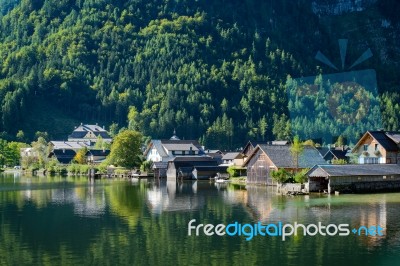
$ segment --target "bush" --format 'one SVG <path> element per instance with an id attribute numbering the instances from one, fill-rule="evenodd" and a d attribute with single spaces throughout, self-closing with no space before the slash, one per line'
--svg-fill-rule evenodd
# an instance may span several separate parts
<path id="1" fill-rule="evenodd" d="M 306 173 L 307 173 L 309 169 L 303 169 L 303 170 L 297 173 L 293 176 L 294 180 L 296 183 L 300 183 L 302 184 L 306 182 L 308 178 L 306 175 Z"/>
<path id="2" fill-rule="evenodd" d="M 89 169 L 90 169 L 89 165 L 79 165 L 79 173 L 82 174 L 88 174 Z"/>
<path id="3" fill-rule="evenodd" d="M 232 177 L 237 177 L 239 176 L 238 171 L 233 167 L 235 166 L 231 166 L 227 168 L 227 171 L 231 178 Z"/>
<path id="4" fill-rule="evenodd" d="M 140 169 L 143 172 L 149 172 L 151 170 L 152 162 L 150 161 L 145 161 L 141 164 Z"/>
<path id="5" fill-rule="evenodd" d="M 286 183 L 290 180 L 291 176 L 287 171 L 283 169 L 279 169 L 279 170 L 272 171 L 271 174 L 272 179 L 278 183 Z"/>
<path id="6" fill-rule="evenodd" d="M 67 168 L 67 169 L 70 174 L 76 174 L 78 170 L 78 168 L 79 166 L 75 164 L 70 164 Z"/>

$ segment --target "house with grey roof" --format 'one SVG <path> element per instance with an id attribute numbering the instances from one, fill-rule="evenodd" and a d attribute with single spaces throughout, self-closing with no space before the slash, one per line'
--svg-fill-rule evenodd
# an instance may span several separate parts
<path id="1" fill-rule="evenodd" d="M 355 146 L 352 151 L 353 155 L 357 156 L 359 164 L 400 164 L 400 132 L 374 131 L 367 131 L 361 138 Z"/>
<path id="2" fill-rule="evenodd" d="M 222 164 L 220 165 L 227 166 L 237 166 L 241 167 L 243 165 L 244 161 L 244 155 L 238 152 L 227 152 L 222 158 Z"/>
<path id="3" fill-rule="evenodd" d="M 244 147 L 241 153 L 244 155 L 244 160 L 246 160 L 252 153 L 257 146 L 258 145 L 271 145 L 284 146 L 289 144 L 289 142 L 285 140 L 276 140 L 274 141 L 249 141 Z"/>
<path id="4" fill-rule="evenodd" d="M 153 162 L 152 168 L 155 172 L 155 176 L 160 177 L 167 177 L 167 170 L 168 162 L 172 160 L 177 156 L 182 157 L 204 156 L 205 155 L 203 147 L 195 140 L 182 140 L 177 136 L 175 130 L 173 135 L 170 139 L 166 140 L 159 140 L 155 139 L 150 142 L 144 152 L 144 156 L 147 161 Z"/>
<path id="5" fill-rule="evenodd" d="M 326 154 L 323 156 L 324 160 L 328 162 L 329 163 L 335 163 L 335 161 L 339 161 L 341 160 L 347 163 L 348 163 L 349 159 L 349 158 L 347 155 L 348 151 L 350 150 L 348 147 L 342 146 L 340 147 L 329 148 Z"/>
<path id="6" fill-rule="evenodd" d="M 265 144 L 263 145 L 257 145 L 244 164 L 247 168 L 247 182 L 250 183 L 271 185 L 275 185 L 272 179 L 271 172 L 281 169 L 285 169 L 287 171 L 292 172 L 303 169 L 310 168 L 318 164 L 325 164 L 324 160 L 318 151 L 313 146 L 305 146 L 303 151 L 299 156 L 298 161 L 292 153 L 290 149 L 291 145 L 277 145 Z"/>
<path id="7" fill-rule="evenodd" d="M 195 140 L 180 140 L 176 135 L 174 131 L 174 135 L 168 140 L 151 140 L 146 149 L 144 155 L 147 161 L 158 162 L 167 162 L 176 157 L 177 156 L 193 156 L 204 155 L 204 151 L 201 145 Z"/>
<path id="8" fill-rule="evenodd" d="M 105 142 L 109 143 L 113 140 L 105 129 L 97 125 L 91 125 L 81 124 L 80 126 L 76 127 L 72 133 L 68 137 L 68 141 L 50 141 L 51 151 L 48 156 L 50 158 L 55 157 L 61 164 L 68 164 L 72 162 L 77 152 L 82 149 L 85 148 L 89 150 L 86 155 L 89 162 L 94 163 L 99 163 L 104 160 L 110 151 L 105 149 L 97 150 L 93 147 L 100 137 Z"/>
<path id="9" fill-rule="evenodd" d="M 332 193 L 336 191 L 343 193 L 347 192 L 352 193 L 379 192 L 396 191 L 400 191 L 400 165 L 396 164 L 381 164 L 377 165 L 369 164 L 360 164 L 356 165 L 317 165 L 310 169 L 307 174 L 308 178 L 308 182 L 307 186 L 309 192 L 320 192 L 325 191 L 329 193 Z"/>
<path id="10" fill-rule="evenodd" d="M 103 128 L 105 127 L 101 127 L 97 124 L 95 125 L 83 124 L 79 125 L 81 126 L 76 127 L 72 133 L 68 137 L 68 141 L 72 142 L 85 141 L 89 141 L 93 144 L 97 142 L 98 138 L 102 138 L 103 141 L 109 143 L 113 140 L 112 139 L 108 132 Z"/>

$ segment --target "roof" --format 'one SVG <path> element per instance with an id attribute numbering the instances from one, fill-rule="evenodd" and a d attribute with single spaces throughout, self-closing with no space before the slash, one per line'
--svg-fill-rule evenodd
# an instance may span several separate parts
<path id="1" fill-rule="evenodd" d="M 162 140 L 153 140 L 152 142 L 153 146 L 157 151 L 161 157 L 168 157 L 168 155 L 162 146 L 161 141 Z"/>
<path id="2" fill-rule="evenodd" d="M 194 166 L 195 170 L 200 171 L 222 171 L 226 172 L 226 171 L 228 167 L 226 166 Z"/>
<path id="3" fill-rule="evenodd" d="M 247 160 L 246 160 L 244 165 L 246 165 L 250 162 L 252 157 L 257 153 L 258 149 L 261 149 L 270 159 L 276 167 L 281 168 L 296 168 L 295 161 L 290 149 L 292 147 L 288 145 L 258 145 L 254 150 Z M 304 146 L 304 150 L 300 155 L 298 164 L 299 168 L 310 168 L 318 164 L 325 164 L 325 161 L 320 154 L 314 147 L 308 146 Z"/>
<path id="4" fill-rule="evenodd" d="M 144 153 L 145 157 L 146 156 L 153 146 L 161 157 L 170 157 L 167 152 L 167 150 L 174 151 L 190 151 L 191 148 L 194 151 L 199 151 L 199 154 L 203 154 L 202 149 L 200 144 L 195 140 L 175 140 L 171 139 L 169 140 L 151 140 L 151 141 L 146 150 Z"/>
<path id="5" fill-rule="evenodd" d="M 93 132 L 93 133 L 96 137 L 100 136 L 104 139 L 111 139 L 111 137 L 106 130 L 101 127 L 97 125 L 85 125 L 81 124 L 81 125 L 74 129 L 74 130 L 69 137 L 70 138 L 84 138 L 88 132 Z"/>
<path id="6" fill-rule="evenodd" d="M 176 169 L 183 167 L 205 166 L 216 166 L 218 165 L 218 161 L 213 159 L 213 158 L 206 156 L 178 156 L 180 157 L 175 157 L 174 159 L 169 161 L 169 164 L 173 164 Z"/>
<path id="7" fill-rule="evenodd" d="M 163 145 L 168 144 L 191 144 L 195 146 L 199 149 L 201 149 L 201 147 L 200 143 L 196 140 L 174 140 L 168 139 L 170 140 L 161 140 L 161 141 Z"/>
<path id="8" fill-rule="evenodd" d="M 200 162 L 215 161 L 214 159 L 208 156 L 178 156 L 176 157 L 169 162 Z"/>
<path id="9" fill-rule="evenodd" d="M 361 144 L 363 140 L 368 135 L 375 139 L 386 151 L 398 151 L 399 149 L 396 142 L 393 140 L 397 140 L 400 136 L 400 132 L 395 132 L 375 131 L 367 131 L 354 147 L 353 151 L 355 151 Z"/>
<path id="10" fill-rule="evenodd" d="M 224 160 L 233 160 L 237 158 L 240 154 L 239 152 L 228 152 L 230 153 L 226 153 L 222 158 Z"/>
<path id="11" fill-rule="evenodd" d="M 397 144 L 400 144 L 400 132 L 386 132 L 386 135 L 393 141 Z"/>
<path id="12" fill-rule="evenodd" d="M 90 155 L 97 156 L 108 156 L 110 154 L 110 150 L 104 150 L 100 149 L 102 150 L 88 150 L 86 154 L 86 156 Z"/>
<path id="13" fill-rule="evenodd" d="M 168 166 L 168 162 L 154 162 L 153 165 L 153 167 L 151 168 L 156 169 L 166 169 Z"/>
<path id="14" fill-rule="evenodd" d="M 346 157 L 347 151 L 348 150 L 340 150 L 332 149 L 328 151 L 329 152 L 325 154 L 324 159 L 328 154 L 329 153 L 330 153 L 335 157 L 340 160 L 340 159 L 347 160 L 348 158 Z"/>
<path id="15" fill-rule="evenodd" d="M 287 145 L 290 143 L 288 141 L 284 140 L 278 141 L 280 140 L 276 141 L 272 141 L 271 144 L 272 145 Z"/>
<path id="16" fill-rule="evenodd" d="M 385 150 L 390 151 L 397 151 L 398 149 L 398 147 L 395 142 L 386 135 L 386 132 L 380 131 L 369 131 L 370 134 Z"/>
<path id="17" fill-rule="evenodd" d="M 204 151 L 206 152 L 204 153 L 209 154 L 224 154 L 219 150 L 214 150 L 208 149 Z"/>
<path id="18" fill-rule="evenodd" d="M 327 176 L 332 177 L 332 176 L 336 177 L 355 176 L 372 176 L 395 175 L 400 175 L 400 165 L 394 164 L 361 164 L 357 165 L 316 165 L 306 174 L 310 177 L 320 177 L 321 175 L 327 177 Z"/>
<path id="19" fill-rule="evenodd" d="M 63 164 L 67 164 L 71 162 L 75 156 L 76 154 L 76 152 L 74 150 L 70 149 L 66 149 L 64 150 L 54 150 L 54 151 L 50 153 L 49 157 L 55 156 L 58 161 Z"/>
<path id="20" fill-rule="evenodd" d="M 162 144 L 165 148 L 166 149 L 170 151 L 191 151 L 189 150 L 195 151 L 199 151 L 199 150 L 196 146 L 191 143 L 170 143 L 166 144 L 162 143 Z"/>
<path id="21" fill-rule="evenodd" d="M 321 157 L 325 157 L 325 155 L 329 152 L 330 148 L 328 147 L 318 147 L 316 148 L 318 152 L 323 156 Z"/>
<path id="22" fill-rule="evenodd" d="M 55 147 L 52 148 L 56 150 L 59 149 L 80 149 L 86 147 L 90 147 L 90 142 L 88 141 L 53 141 L 49 142 Z"/>

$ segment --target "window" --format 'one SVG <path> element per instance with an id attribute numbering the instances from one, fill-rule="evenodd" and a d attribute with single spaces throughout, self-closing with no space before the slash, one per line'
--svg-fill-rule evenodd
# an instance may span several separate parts
<path id="1" fill-rule="evenodd" d="M 367 157 L 365 158 L 364 159 L 364 163 L 367 164 L 378 164 L 379 162 L 378 158 L 379 159 L 380 158 Z"/>
<path id="2" fill-rule="evenodd" d="M 375 144 L 375 151 L 378 151 L 379 149 L 379 144 Z"/>
<path id="3" fill-rule="evenodd" d="M 363 150 L 366 151 L 368 151 L 368 145 L 366 144 L 363 145 Z"/>
<path id="4" fill-rule="evenodd" d="M 185 155 L 185 151 L 182 151 L 182 155 Z"/>
<path id="5" fill-rule="evenodd" d="M 172 155 L 175 155 L 175 151 L 172 151 Z"/>

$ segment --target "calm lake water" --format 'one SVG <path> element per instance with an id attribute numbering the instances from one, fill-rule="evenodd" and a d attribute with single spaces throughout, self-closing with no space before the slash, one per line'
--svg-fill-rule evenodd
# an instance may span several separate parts
<path id="1" fill-rule="evenodd" d="M 275 195 L 273 188 L 259 187 L 243 187 L 205 182 L 170 183 L 165 181 L 157 182 L 151 180 L 138 182 L 111 180 L 98 180 L 90 183 L 86 178 L 58 177 L 29 177 L 2 174 L 0 180 L 0 265 L 7 265 L 194 265 L 361 265 L 400 265 L 400 194 L 348 195 L 333 196 L 321 195 L 301 196 L 289 198 Z M 307 225 L 312 223 L 335 224 L 347 223 L 353 227 L 381 225 L 384 229 L 383 236 L 359 236 L 352 233 L 348 236 L 292 236 L 283 241 L 280 237 L 256 236 L 248 242 L 245 236 L 188 236 L 188 221 L 196 219 L 197 223 L 228 224 L 235 222 L 243 223 L 292 223 L 296 221 Z"/>

